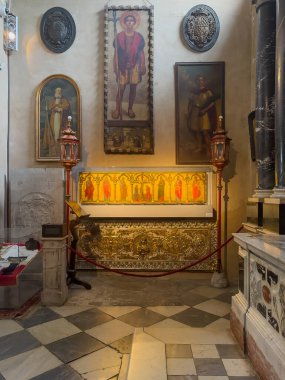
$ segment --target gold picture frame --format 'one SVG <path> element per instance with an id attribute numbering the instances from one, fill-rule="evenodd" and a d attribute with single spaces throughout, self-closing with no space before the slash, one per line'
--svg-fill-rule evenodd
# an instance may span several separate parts
<path id="1" fill-rule="evenodd" d="M 79 87 L 73 79 L 67 76 L 61 74 L 57 74 L 48 77 L 41 82 L 36 91 L 36 161 L 60 161 L 58 138 L 61 136 L 61 133 L 66 126 L 68 116 L 72 116 L 72 130 L 76 133 L 76 137 L 81 141 L 81 103 Z M 80 146 L 78 158 L 80 159 Z"/>

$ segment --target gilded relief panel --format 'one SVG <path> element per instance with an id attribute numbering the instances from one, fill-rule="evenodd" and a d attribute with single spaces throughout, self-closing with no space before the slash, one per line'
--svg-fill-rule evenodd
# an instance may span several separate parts
<path id="1" fill-rule="evenodd" d="M 147 270 L 169 270 L 179 268 L 196 261 L 215 249 L 217 245 L 216 236 L 216 224 L 212 221 L 159 221 L 137 222 L 120 220 L 104 222 L 98 222 L 95 217 L 83 222 L 78 226 L 79 243 L 78 241 L 78 250 L 88 257 L 102 264 L 112 268 Z M 214 270 L 216 265 L 215 256 L 190 269 L 193 270 Z M 85 268 L 92 269 L 92 266 L 81 259 L 77 263 L 78 268 Z"/>
<path id="2" fill-rule="evenodd" d="M 84 172 L 80 173 L 79 182 L 79 202 L 82 204 L 175 204 L 183 204 L 187 205 L 196 204 L 207 204 L 208 177 L 206 172 L 175 172 L 171 171 L 167 172 L 143 172 L 129 171 L 127 172 Z"/>

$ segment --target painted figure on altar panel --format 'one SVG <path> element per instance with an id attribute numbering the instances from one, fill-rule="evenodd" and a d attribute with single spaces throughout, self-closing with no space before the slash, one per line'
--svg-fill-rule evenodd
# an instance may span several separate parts
<path id="1" fill-rule="evenodd" d="M 134 188 L 133 196 L 133 200 L 134 202 L 138 202 L 140 199 L 139 191 L 137 183 Z"/>
<path id="2" fill-rule="evenodd" d="M 123 177 L 120 181 L 120 191 L 121 201 L 126 201 L 128 193 L 127 185 L 124 178 Z"/>
<path id="3" fill-rule="evenodd" d="M 164 199 L 165 186 L 165 182 L 163 178 L 161 177 L 158 184 L 158 201 L 163 202 L 165 198 Z"/>
<path id="4" fill-rule="evenodd" d="M 175 185 L 175 197 L 176 201 L 181 201 L 182 197 L 182 181 L 180 177 L 178 175 Z"/>
<path id="5" fill-rule="evenodd" d="M 85 198 L 90 201 L 92 201 L 93 200 L 94 186 L 90 177 L 89 176 L 86 182 L 85 189 Z"/>
<path id="6" fill-rule="evenodd" d="M 198 200 L 201 195 L 201 189 L 200 182 L 197 176 L 196 175 L 193 179 L 192 188 L 192 192 L 193 200 L 196 201 Z"/>
<path id="7" fill-rule="evenodd" d="M 146 202 L 151 202 L 152 200 L 152 198 L 151 189 L 149 185 L 146 185 L 145 190 L 144 198 Z"/>
<path id="8" fill-rule="evenodd" d="M 104 199 L 105 201 L 109 201 L 111 196 L 111 186 L 110 182 L 108 178 L 105 178 L 103 182 L 103 187 Z"/>

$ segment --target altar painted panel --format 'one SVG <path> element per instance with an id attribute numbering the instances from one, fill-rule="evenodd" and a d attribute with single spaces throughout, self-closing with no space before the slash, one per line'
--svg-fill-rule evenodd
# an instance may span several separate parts
<path id="1" fill-rule="evenodd" d="M 127 172 L 82 172 L 79 176 L 79 202 L 82 204 L 129 204 L 171 204 L 194 205 L 207 204 L 208 177 L 206 172 L 177 172 L 171 171 L 165 172 L 151 171 L 145 172 L 129 171 Z"/>

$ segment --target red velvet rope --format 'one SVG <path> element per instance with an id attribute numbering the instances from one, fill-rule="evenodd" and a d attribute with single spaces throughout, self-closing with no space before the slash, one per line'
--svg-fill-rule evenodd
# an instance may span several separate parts
<path id="1" fill-rule="evenodd" d="M 135 277 L 161 277 L 169 275 L 176 273 L 181 272 L 196 265 L 212 256 L 230 242 L 233 238 L 233 236 L 232 236 L 227 240 L 222 244 L 222 245 L 212 252 L 201 258 L 192 263 L 182 267 L 181 268 L 170 271 L 157 274 L 144 275 L 142 274 L 127 272 L 115 269 L 112 269 L 102 264 L 97 263 L 96 261 L 89 258 L 85 256 L 81 253 L 79 251 L 75 250 L 71 247 L 69 247 L 70 251 L 75 253 L 78 256 L 84 260 L 100 268 L 119 274 Z M 240 232 L 243 228 L 243 226 L 241 226 L 236 232 L 236 233 Z"/>

